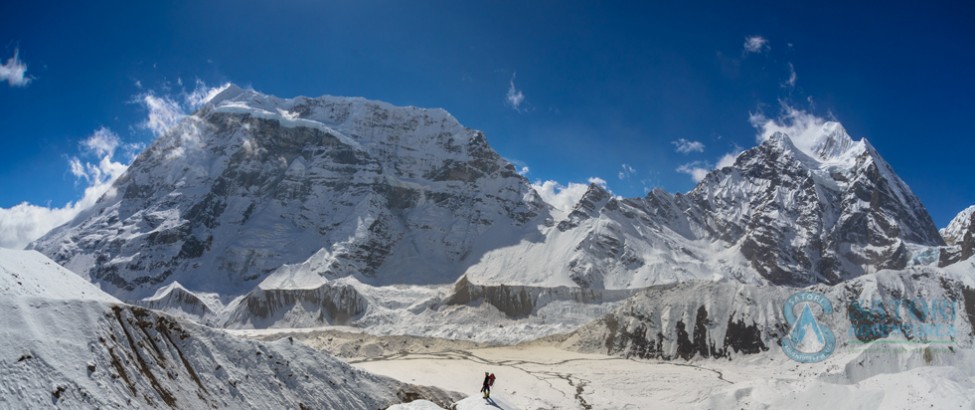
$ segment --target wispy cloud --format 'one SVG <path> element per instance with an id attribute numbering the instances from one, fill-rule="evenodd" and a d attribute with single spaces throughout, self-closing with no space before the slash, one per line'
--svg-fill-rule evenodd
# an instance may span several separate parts
<path id="1" fill-rule="evenodd" d="M 56 227 L 68 222 L 81 212 L 91 207 L 104 195 L 114 195 L 113 184 L 125 171 L 138 152 L 144 147 L 140 144 L 126 144 L 112 131 L 103 126 L 79 143 L 80 154 L 69 157 L 68 169 L 77 180 L 87 185 L 81 198 L 60 207 L 40 206 L 24 202 L 9 208 L 0 208 L 0 247 L 20 249 Z M 207 102 L 229 85 L 209 87 L 197 80 L 196 87 L 192 92 L 183 91 L 175 97 L 157 95 L 148 93 L 137 96 L 137 101 L 147 108 L 147 118 L 140 124 L 158 137 L 179 125 L 189 111 Z M 190 124 L 180 132 L 179 139 L 182 145 L 193 144 L 195 126 Z"/>
<path id="2" fill-rule="evenodd" d="M 201 107 L 230 86 L 229 83 L 214 87 L 207 86 L 204 82 L 197 80 L 192 91 L 182 89 L 182 79 L 177 82 L 182 90 L 174 96 L 165 95 L 161 96 L 148 92 L 138 96 L 138 102 L 145 106 L 148 112 L 146 120 L 140 125 L 144 128 L 149 130 L 158 137 L 162 135 L 175 126 L 192 111 Z"/>
<path id="3" fill-rule="evenodd" d="M 509 88 L 506 95 L 506 100 L 508 105 L 517 111 L 521 111 L 523 109 L 521 107 L 525 100 L 525 95 L 521 90 L 517 89 L 514 82 L 516 74 L 512 74 L 512 76 L 509 82 Z"/>
<path id="4" fill-rule="evenodd" d="M 508 158 L 504 158 L 515 167 L 517 173 L 523 176 L 530 174 L 530 169 L 528 165 L 524 162 L 520 160 Z"/>
<path id="5" fill-rule="evenodd" d="M 146 94 L 140 99 L 148 110 L 148 114 L 147 119 L 143 122 L 143 126 L 157 136 L 163 135 L 167 131 L 174 126 L 186 115 L 183 108 L 174 100 L 166 96 L 161 97 L 151 94 Z"/>
<path id="6" fill-rule="evenodd" d="M 768 118 L 762 112 L 750 113 L 749 122 L 758 131 L 756 138 L 758 143 L 763 142 L 775 134 L 780 132 L 788 136 L 797 147 L 804 150 L 809 150 L 820 138 L 823 132 L 823 128 L 830 120 L 818 116 L 809 112 L 795 108 L 784 102 L 780 102 L 780 114 L 775 118 Z"/>
<path id="7" fill-rule="evenodd" d="M 5 64 L 0 65 L 0 81 L 6 81 L 9 86 L 18 87 L 23 87 L 28 85 L 32 80 L 27 74 L 27 65 L 19 59 L 19 49 L 15 49 L 13 56 L 7 60 Z"/>
<path id="8" fill-rule="evenodd" d="M 226 83 L 222 85 L 213 87 L 209 87 L 202 81 L 198 79 L 195 83 L 195 89 L 189 92 L 184 92 L 184 100 L 187 106 L 188 111 L 193 110 L 202 106 L 214 98 L 216 95 L 230 87 L 231 83 Z"/>
<path id="9" fill-rule="evenodd" d="M 746 37 L 743 45 L 745 53 L 760 53 L 766 51 L 770 48 L 769 41 L 765 38 L 759 35 L 754 35 Z"/>
<path id="10" fill-rule="evenodd" d="M 87 185 L 81 199 L 57 208 L 41 206 L 23 202 L 10 208 L 0 208 L 0 247 L 7 248 L 22 249 L 30 242 L 40 237 L 52 229 L 69 221 L 81 212 L 92 206 L 104 195 L 114 195 L 113 183 L 127 168 L 131 158 L 115 159 L 117 151 L 125 146 L 114 132 L 106 128 L 100 128 L 81 143 L 82 157 L 96 157 L 94 162 L 81 159 L 77 156 L 69 158 L 69 170 L 80 181 L 84 181 Z"/>
<path id="11" fill-rule="evenodd" d="M 209 87 L 201 81 L 197 80 L 193 91 L 187 91 L 182 88 L 174 94 L 160 96 L 150 92 L 138 96 L 137 102 L 146 107 L 147 111 L 147 116 L 140 126 L 151 131 L 157 138 L 169 133 L 174 133 L 173 138 L 163 139 L 157 139 L 158 146 L 167 151 L 166 158 L 171 159 L 181 157 L 190 150 L 202 149 L 201 132 L 202 123 L 189 115 L 193 111 L 211 101 L 215 96 L 229 87 L 230 83 L 215 87 Z"/>
<path id="12" fill-rule="evenodd" d="M 542 199 L 554 208 L 563 212 L 570 212 L 586 192 L 590 184 L 595 184 L 606 188 L 606 181 L 597 177 L 590 177 L 587 183 L 579 183 L 573 182 L 563 185 L 555 181 L 550 180 L 542 182 L 537 180 L 532 186 Z"/>
<path id="13" fill-rule="evenodd" d="M 793 63 L 788 63 L 789 72 L 789 76 L 787 80 L 783 83 L 783 87 L 788 88 L 794 88 L 796 84 L 797 80 L 797 74 L 794 67 Z"/>
<path id="14" fill-rule="evenodd" d="M 679 166 L 676 170 L 678 172 L 690 175 L 695 182 L 699 182 L 703 180 L 710 171 L 712 167 L 708 163 L 701 161 L 694 161 Z"/>
<path id="15" fill-rule="evenodd" d="M 737 158 L 744 150 L 736 144 L 731 151 L 721 156 L 714 165 L 709 161 L 693 161 L 680 165 L 676 170 L 677 172 L 689 175 L 695 183 L 702 181 L 711 171 L 728 167 L 734 165 Z"/>
<path id="16" fill-rule="evenodd" d="M 631 166 L 625 163 L 621 164 L 621 169 L 618 174 L 618 178 L 622 180 L 627 179 L 636 173 L 636 170 Z"/>
<path id="17" fill-rule="evenodd" d="M 682 138 L 671 142 L 675 147 L 676 152 L 684 154 L 695 152 L 704 152 L 705 146 L 702 142 L 689 140 Z"/>
<path id="18" fill-rule="evenodd" d="M 742 148 L 736 145 L 731 152 L 724 154 L 717 162 L 715 169 L 720 169 L 734 165 L 735 162 L 738 156 L 743 152 Z"/>

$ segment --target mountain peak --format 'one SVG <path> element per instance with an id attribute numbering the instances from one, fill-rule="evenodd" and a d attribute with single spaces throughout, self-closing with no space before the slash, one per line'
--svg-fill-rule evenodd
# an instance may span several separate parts
<path id="1" fill-rule="evenodd" d="M 119 179 L 115 201 L 98 203 L 97 212 L 82 215 L 62 229 L 40 239 L 32 245 L 123 297 L 137 299 L 153 295 L 158 288 L 176 282 L 193 291 L 238 296 L 253 288 L 282 264 L 300 264 L 317 254 L 315 275 L 332 279 L 351 275 L 377 283 L 447 283 L 491 240 L 480 236 L 494 225 L 501 238 L 515 238 L 524 224 L 544 211 L 538 202 L 526 200 L 532 186 L 489 146 L 482 132 L 466 128 L 443 110 L 402 106 L 356 97 L 279 98 L 229 84 L 209 92 L 200 110 L 191 117 L 192 133 L 172 132 L 160 137 Z M 96 233 L 76 242 L 70 238 L 78 232 L 110 231 L 139 232 L 136 239 Z M 125 241 L 127 246 L 105 245 Z"/>
<path id="2" fill-rule="evenodd" d="M 232 83 L 227 83 L 219 87 L 212 89 L 204 99 L 203 103 L 216 105 L 223 101 L 237 98 L 248 91 Z"/>
<path id="3" fill-rule="evenodd" d="M 853 140 L 842 125 L 838 122 L 829 121 L 822 125 L 819 136 L 812 143 L 811 150 L 817 158 L 825 160 L 841 157 L 855 147 L 857 143 Z"/>
<path id="4" fill-rule="evenodd" d="M 786 129 L 774 132 L 768 139 L 773 144 L 778 145 L 785 149 L 793 149 L 803 153 L 811 159 L 822 164 L 852 164 L 857 156 L 863 152 L 869 145 L 864 138 L 856 142 L 839 122 L 827 121 L 820 124 L 814 124 L 804 127 L 796 127 L 792 129 Z"/>

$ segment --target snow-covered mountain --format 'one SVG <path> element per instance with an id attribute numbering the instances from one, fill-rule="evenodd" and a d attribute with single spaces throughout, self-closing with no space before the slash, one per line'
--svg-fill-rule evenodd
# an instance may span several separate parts
<path id="1" fill-rule="evenodd" d="M 247 292 L 285 264 L 300 265 L 311 274 L 301 278 L 285 274 L 273 287 L 318 288 L 327 280 L 351 275 L 368 284 L 452 283 L 486 250 L 524 236 L 524 226 L 543 215 L 548 208 L 515 169 L 488 146 L 483 134 L 463 127 L 445 111 L 402 107 L 356 98 L 335 97 L 280 99 L 229 86 L 142 153 L 115 185 L 115 189 L 88 212 L 31 245 L 126 300 L 152 296 L 159 287 L 177 282 L 193 291 L 233 296 Z"/>
<path id="2" fill-rule="evenodd" d="M 758 272 L 774 283 L 794 285 L 822 282 L 833 283 L 882 269 L 901 269 L 911 264 L 912 246 L 943 246 L 943 241 L 922 203 L 866 140 L 854 141 L 837 122 L 826 122 L 814 140 L 796 144 L 792 137 L 781 133 L 774 134 L 761 145 L 740 155 L 734 165 L 709 174 L 686 198 L 696 206 L 698 213 L 690 213 L 713 235 L 735 244 Z"/>
<path id="3" fill-rule="evenodd" d="M 545 204 L 526 179 L 492 149 L 481 132 L 465 128 L 445 111 L 396 106 L 357 98 L 332 97 L 280 99 L 229 85 L 142 153 L 108 193 L 91 209 L 30 245 L 119 298 L 233 327 L 304 326 L 326 323 L 384 324 L 394 309 L 415 313 L 486 302 L 510 317 L 530 316 L 549 303 L 614 303 L 646 287 L 699 280 L 796 286 L 839 282 L 882 269 L 900 269 L 915 264 L 936 264 L 943 240 L 921 203 L 866 140 L 854 141 L 838 123 L 826 123 L 811 141 L 779 133 L 739 156 L 733 165 L 710 173 L 691 193 L 671 195 L 658 189 L 641 198 L 619 198 L 594 183 L 568 214 Z M 450 287 L 450 293 L 415 287 Z"/>
<path id="4" fill-rule="evenodd" d="M 138 307 L 126 305 L 35 251 L 0 250 L 0 341 L 0 408 L 33 408 L 92 409 L 170 408 L 187 409 L 212 408 L 383 408 L 419 396 L 445 405 L 460 397 L 432 388 L 409 385 L 358 370 L 322 352 L 285 339 L 269 343 L 238 339 L 229 334 Z"/>
<path id="5" fill-rule="evenodd" d="M 937 248 L 944 242 L 920 201 L 866 140 L 853 141 L 839 123 L 824 123 L 815 140 L 798 147 L 788 135 L 777 133 L 760 145 L 739 155 L 733 165 L 714 171 L 686 195 L 654 191 L 643 198 L 615 198 L 598 185 L 592 185 L 572 212 L 554 227 L 541 229 L 545 238 L 490 252 L 467 272 L 471 282 L 618 289 L 692 280 L 728 278 L 747 283 L 770 283 L 794 286 L 838 282 L 883 269 L 902 269 L 912 264 L 937 262 Z M 933 253 L 930 261 L 917 256 Z"/>

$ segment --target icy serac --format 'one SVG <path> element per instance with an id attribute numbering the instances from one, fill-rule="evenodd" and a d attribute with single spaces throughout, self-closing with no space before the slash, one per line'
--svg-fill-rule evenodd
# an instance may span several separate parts
<path id="1" fill-rule="evenodd" d="M 195 292 L 219 294 L 225 300 L 251 290 L 278 269 L 280 274 L 262 288 L 318 289 L 329 280 L 349 276 L 374 285 L 452 283 L 485 250 L 519 240 L 527 222 L 547 214 L 547 206 L 513 167 L 488 146 L 483 133 L 465 128 L 444 110 L 400 107 L 358 98 L 335 97 L 280 99 L 230 85 L 164 135 L 138 157 L 113 188 L 94 208 L 31 245 L 125 300 L 149 297 L 160 287 L 176 282 Z"/>

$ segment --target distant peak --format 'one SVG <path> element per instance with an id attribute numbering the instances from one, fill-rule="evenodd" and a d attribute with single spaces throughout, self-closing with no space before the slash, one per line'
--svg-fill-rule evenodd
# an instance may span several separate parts
<path id="1" fill-rule="evenodd" d="M 964 238 L 967 232 L 975 226 L 975 222 L 973 222 L 973 218 L 975 218 L 975 204 L 958 213 L 950 222 L 946 227 L 940 230 L 941 235 L 949 245 L 960 243 Z"/>

